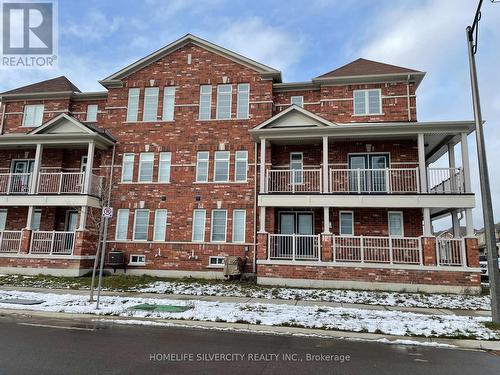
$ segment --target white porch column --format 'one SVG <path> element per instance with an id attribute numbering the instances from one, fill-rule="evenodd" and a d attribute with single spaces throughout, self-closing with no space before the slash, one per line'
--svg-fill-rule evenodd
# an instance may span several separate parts
<path id="1" fill-rule="evenodd" d="M 323 144 L 322 155 L 323 159 L 322 163 L 323 175 L 323 193 L 328 193 L 329 191 L 329 181 L 328 160 L 328 136 L 323 136 Z"/>
<path id="2" fill-rule="evenodd" d="M 471 185 L 470 174 L 469 157 L 467 137 L 467 133 L 461 133 L 461 144 L 462 162 L 463 174 L 464 178 L 465 192 L 467 193 L 471 193 Z"/>
<path id="3" fill-rule="evenodd" d="M 26 229 L 27 229 L 31 230 L 33 225 L 34 207 L 35 206 L 29 206 L 28 209 L 27 220 L 26 225 Z"/>
<path id="4" fill-rule="evenodd" d="M 461 237 L 460 236 L 460 226 L 458 218 L 458 211 L 456 210 L 452 210 L 451 213 L 452 222 L 453 234 L 455 238 Z M 455 169 L 456 167 L 455 154 L 454 149 L 454 145 L 450 143 L 448 145 L 448 150 L 449 168 L 451 169 Z M 455 189 L 458 187 L 454 186 L 451 188 Z M 454 173 L 453 171 L 450 173 Z M 455 181 L 457 180 L 452 180 Z"/>
<path id="5" fill-rule="evenodd" d="M 259 223 L 259 233 L 266 233 L 265 223 L 266 221 L 266 207 L 262 206 L 261 208 L 260 206 Z"/>
<path id="6" fill-rule="evenodd" d="M 95 147 L 95 143 L 93 141 L 88 143 L 87 161 L 85 175 L 85 179 L 84 194 L 88 194 L 90 190 L 91 179 L 92 177 L 93 163 Z"/>
<path id="7" fill-rule="evenodd" d="M 473 226 L 472 209 L 468 208 L 470 209 L 465 209 L 465 213 L 466 229 L 466 236 L 469 237 L 473 236 L 474 234 Z"/>
<path id="8" fill-rule="evenodd" d="M 425 150 L 425 145 L 424 134 L 420 133 L 418 135 L 418 152 L 419 172 L 421 192 L 423 193 L 427 193 L 427 175 L 426 171 Z"/>
<path id="9" fill-rule="evenodd" d="M 81 206 L 79 221 L 79 225 L 78 230 L 85 230 L 87 218 L 87 214 L 88 210 L 87 206 Z"/>
<path id="10" fill-rule="evenodd" d="M 33 171 L 31 177 L 30 190 L 30 194 L 35 194 L 37 189 L 38 179 L 41 164 L 41 160 L 43 151 L 43 145 L 41 144 L 37 144 L 36 148 L 35 159 L 33 167 Z"/>
<path id="11" fill-rule="evenodd" d="M 432 226 L 430 212 L 430 208 L 423 208 L 424 229 L 424 236 L 432 236 Z"/>
<path id="12" fill-rule="evenodd" d="M 265 139 L 261 139 L 260 150 L 260 193 L 265 193 L 266 191 L 265 187 L 266 181 L 266 141 Z"/>
<path id="13" fill-rule="evenodd" d="M 323 233 L 326 234 L 330 234 L 330 211 L 329 207 L 324 207 L 323 210 L 324 216 L 323 221 L 324 219 L 324 226 Z"/>
<path id="14" fill-rule="evenodd" d="M 458 215 L 458 210 L 452 210 L 451 213 L 452 223 L 453 235 L 455 238 L 459 238 L 460 236 L 460 225 Z"/>

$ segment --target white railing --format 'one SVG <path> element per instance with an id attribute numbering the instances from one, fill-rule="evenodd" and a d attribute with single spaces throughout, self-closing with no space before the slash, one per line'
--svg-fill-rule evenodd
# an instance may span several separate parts
<path id="1" fill-rule="evenodd" d="M 0 173 L 0 194 L 28 194 L 30 189 L 31 177 L 31 173 Z"/>
<path id="2" fill-rule="evenodd" d="M 465 193 L 464 185 L 464 181 L 463 170 L 459 168 L 427 168 L 428 188 L 428 193 L 433 193 L 449 194 L 451 193 L 456 194 Z"/>
<path id="3" fill-rule="evenodd" d="M 84 186 L 85 174 L 81 172 L 41 172 L 38 179 L 38 187 L 37 192 L 40 194 L 82 194 L 84 191 Z"/>
<path id="4" fill-rule="evenodd" d="M 456 238 L 452 239 L 436 238 L 436 250 L 437 264 L 441 266 L 460 266 L 465 265 L 465 244 L 463 239 Z"/>
<path id="5" fill-rule="evenodd" d="M 31 254 L 64 255 L 70 255 L 73 253 L 75 238 L 75 232 L 55 231 L 33 231 L 32 235 L 30 251 Z"/>
<path id="6" fill-rule="evenodd" d="M 401 264 L 422 264 L 422 251 L 420 238 L 416 237 L 389 237 L 367 236 L 334 236 L 332 240 L 333 262 L 340 262 L 378 263 Z"/>
<path id="7" fill-rule="evenodd" d="M 305 192 L 322 193 L 322 173 L 321 169 L 295 169 L 293 170 L 267 170 L 266 183 L 266 191 L 269 193 L 300 193 Z"/>
<path id="8" fill-rule="evenodd" d="M 97 197 L 101 197 L 102 193 L 103 185 L 103 177 L 92 174 L 90 182 L 91 181 L 89 189 L 89 194 Z"/>
<path id="9" fill-rule="evenodd" d="M 387 168 L 383 169 L 330 169 L 330 192 L 335 193 L 418 193 L 420 190 L 419 173 L 418 168 Z"/>
<path id="10" fill-rule="evenodd" d="M 22 231 L 14 231 L 4 230 L 0 232 L 0 253 L 18 253 L 20 250 Z"/>
<path id="11" fill-rule="evenodd" d="M 268 259 L 279 259 L 302 260 L 321 260 L 320 249 L 320 235 L 309 235 L 287 234 L 269 234 L 268 245 Z"/>

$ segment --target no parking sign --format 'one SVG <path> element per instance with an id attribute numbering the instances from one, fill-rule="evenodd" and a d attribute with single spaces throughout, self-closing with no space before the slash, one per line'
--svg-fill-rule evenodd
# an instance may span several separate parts
<path id="1" fill-rule="evenodd" d="M 112 218 L 113 214 L 113 208 L 111 207 L 103 207 L 102 212 L 102 217 L 105 218 Z"/>

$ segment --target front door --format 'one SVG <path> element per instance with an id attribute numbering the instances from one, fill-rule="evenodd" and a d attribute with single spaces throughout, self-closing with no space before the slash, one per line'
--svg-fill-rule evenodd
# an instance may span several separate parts
<path id="1" fill-rule="evenodd" d="M 33 171 L 34 161 L 35 160 L 29 159 L 25 160 L 14 160 L 12 164 L 11 170 L 12 174 L 10 185 L 10 192 L 15 193 L 25 193 L 29 192 L 30 173 Z"/>
<path id="2" fill-rule="evenodd" d="M 77 228 L 78 220 L 78 211 L 67 211 L 66 218 L 65 231 L 70 233 L 65 234 L 64 239 L 64 249 L 65 253 L 70 253 L 73 248 L 75 232 Z"/>
<path id="3" fill-rule="evenodd" d="M 313 232 L 313 213 L 295 212 L 280 212 L 280 234 L 289 235 L 295 234 L 295 237 L 287 236 L 281 236 L 278 251 L 282 258 L 292 258 L 294 254 L 292 253 L 295 249 L 295 258 L 300 259 L 300 258 L 309 259 L 314 257 L 314 240 L 312 236 Z"/>

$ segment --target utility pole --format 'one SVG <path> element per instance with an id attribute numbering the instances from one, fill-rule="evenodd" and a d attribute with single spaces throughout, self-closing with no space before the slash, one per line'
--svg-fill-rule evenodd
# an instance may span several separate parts
<path id="1" fill-rule="evenodd" d="M 496 323 L 500 324 L 500 276 L 498 260 L 498 251 L 496 245 L 496 241 L 494 227 L 494 221 L 488 171 L 482 119 L 478 84 L 475 57 L 477 50 L 478 23 L 481 18 L 481 8 L 483 0 L 480 0 L 478 6 L 472 25 L 466 28 L 470 74 L 475 125 L 481 192 L 484 224 L 485 242 L 487 254 L 492 316 L 492 321 Z"/>

